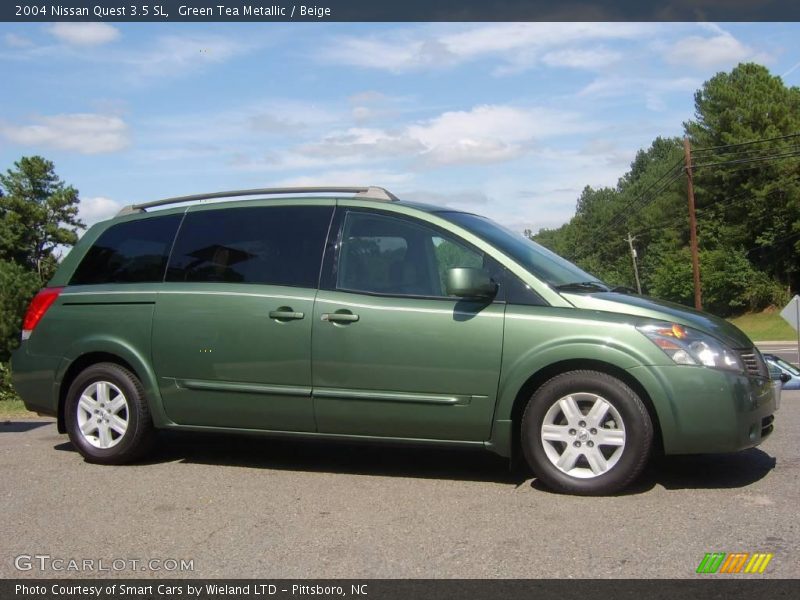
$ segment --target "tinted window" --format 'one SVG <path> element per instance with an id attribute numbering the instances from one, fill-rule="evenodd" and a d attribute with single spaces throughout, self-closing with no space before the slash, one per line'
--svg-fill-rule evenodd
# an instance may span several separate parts
<path id="1" fill-rule="evenodd" d="M 510 304 L 533 306 L 546 306 L 548 305 L 538 293 L 510 272 L 506 271 L 504 280 L 505 286 L 505 300 Z"/>
<path id="2" fill-rule="evenodd" d="M 570 262 L 544 247 L 521 235 L 503 227 L 486 218 L 468 213 L 444 211 L 437 214 L 469 230 L 512 258 L 542 280 L 554 286 L 579 282 L 598 281 L 596 277 L 589 274 Z"/>
<path id="3" fill-rule="evenodd" d="M 170 215 L 135 220 L 114 225 L 102 233 L 87 253 L 73 275 L 70 284 L 75 285 L 110 283 L 130 283 L 159 282 L 163 280 L 168 254 L 182 215 Z"/>
<path id="4" fill-rule="evenodd" d="M 445 276 L 447 269 L 455 267 L 484 267 L 484 255 L 461 242 L 432 228 L 404 219 L 367 213 L 349 212 L 344 223 L 337 275 L 337 289 L 392 295 L 407 295 L 433 297 L 446 297 Z"/>
<path id="5" fill-rule="evenodd" d="M 167 281 L 249 283 L 309 287 L 317 287 L 321 258 L 333 207 L 319 206 L 274 207 L 232 208 L 187 213 L 175 244 L 167 273 Z"/>

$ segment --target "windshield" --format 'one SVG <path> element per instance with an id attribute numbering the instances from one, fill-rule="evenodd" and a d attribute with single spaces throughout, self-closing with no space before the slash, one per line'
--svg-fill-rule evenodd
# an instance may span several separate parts
<path id="1" fill-rule="evenodd" d="M 458 225 L 463 227 L 494 246 L 523 266 L 540 279 L 554 287 L 572 291 L 583 291 L 587 292 L 608 291 L 608 287 L 596 278 L 560 256 L 522 235 L 514 232 L 484 217 L 466 213 L 445 211 L 438 214 Z"/>
<path id="2" fill-rule="evenodd" d="M 794 376 L 800 376 L 800 371 L 791 364 L 776 356 L 774 358 L 774 362 L 788 372 Z"/>

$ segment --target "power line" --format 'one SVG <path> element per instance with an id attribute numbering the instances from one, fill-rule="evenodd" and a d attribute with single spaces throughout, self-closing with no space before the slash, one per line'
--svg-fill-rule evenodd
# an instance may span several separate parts
<path id="1" fill-rule="evenodd" d="M 651 194 L 648 200 L 639 202 L 639 209 L 641 209 L 648 205 L 664 191 L 668 187 L 684 174 L 684 169 L 680 169 L 655 192 Z M 609 223 L 609 227 L 614 227 L 623 221 L 630 208 L 632 208 L 633 202 L 629 202 Z M 645 196 L 639 196 L 636 200 L 642 200 Z"/>
<path id="2" fill-rule="evenodd" d="M 729 144 L 710 147 L 697 149 L 692 150 L 693 154 L 708 152 L 723 149 L 740 147 L 773 141 L 777 141 L 791 138 L 800 137 L 800 132 L 797 132 L 789 134 L 767 138 L 763 138 L 755 140 L 733 144 Z"/>
<path id="3" fill-rule="evenodd" d="M 690 164 L 682 166 L 686 158 L 681 157 L 659 177 L 651 183 L 637 196 L 630 200 L 609 219 L 607 226 L 613 229 L 623 222 L 626 218 L 631 216 L 632 211 L 638 212 L 654 201 L 658 196 L 690 168 L 724 167 L 728 173 L 755 168 L 760 165 L 730 168 L 737 165 L 744 165 L 796 157 L 800 156 L 800 144 L 789 146 L 790 150 L 771 154 L 764 154 L 765 148 L 749 148 L 754 145 L 790 139 L 800 138 L 800 132 L 732 144 L 728 144 L 692 150 L 692 154 L 706 154 L 710 152 L 721 151 L 727 155 L 728 160 L 710 161 Z M 700 210 L 705 210 L 715 205 L 710 205 Z M 736 199 L 729 199 L 728 204 L 732 203 Z"/>
<path id="4" fill-rule="evenodd" d="M 732 205 L 739 200 L 750 194 L 750 197 L 746 200 L 763 200 L 771 197 L 778 192 L 785 192 L 786 190 L 782 188 L 776 188 L 766 194 L 760 198 L 747 189 L 743 190 L 742 192 L 723 201 L 717 201 L 696 209 L 698 213 L 707 213 L 716 208 L 725 208 Z M 800 177 L 796 177 L 793 181 L 800 181 Z M 747 167 L 751 169 L 756 167 Z M 739 170 L 746 170 L 744 169 L 736 169 Z"/>
<path id="5" fill-rule="evenodd" d="M 609 220 L 609 224 L 617 222 L 618 217 L 626 212 L 637 202 L 644 198 L 648 192 L 672 172 L 675 168 L 680 166 L 684 159 L 680 159 L 674 164 L 657 179 L 649 185 L 637 197 L 632 199 Z"/>
<path id="6" fill-rule="evenodd" d="M 730 164 L 742 164 L 752 162 L 762 162 L 775 159 L 800 156 L 800 146 L 796 146 L 792 151 L 778 154 L 769 155 L 723 161 L 703 163 L 699 164 L 692 164 L 692 168 L 699 168 L 711 166 L 722 166 Z"/>
<path id="7" fill-rule="evenodd" d="M 763 147 L 754 147 L 742 149 L 733 152 L 729 152 L 721 154 L 705 154 L 700 156 L 700 158 L 707 161 L 716 160 L 722 161 L 749 157 L 754 156 L 762 156 L 770 152 L 784 152 L 800 148 L 800 140 L 790 143 L 778 148 L 774 146 Z"/>
<path id="8" fill-rule="evenodd" d="M 702 168 L 712 166 L 717 166 L 736 165 L 754 163 L 759 163 L 778 159 L 800 157 L 800 146 L 796 146 L 797 149 L 790 152 L 755 157 L 747 159 L 739 159 L 709 163 L 693 164 L 691 168 Z M 685 172 L 685 169 L 681 169 L 668 181 L 655 192 L 650 197 L 647 201 L 643 201 L 645 194 L 641 195 L 627 204 L 609 221 L 609 227 L 614 227 L 623 221 L 624 217 L 634 206 L 638 200 L 640 209 L 645 207 L 659 195 L 681 175 Z M 728 170 L 728 172 L 757 168 L 756 167 L 742 167 Z M 661 181 L 671 171 L 668 171 L 654 183 Z M 646 191 L 650 190 L 654 186 L 650 185 Z"/>

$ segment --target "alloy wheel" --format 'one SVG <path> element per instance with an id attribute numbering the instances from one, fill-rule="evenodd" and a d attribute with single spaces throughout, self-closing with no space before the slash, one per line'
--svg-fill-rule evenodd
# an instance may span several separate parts
<path id="1" fill-rule="evenodd" d="M 122 440 L 128 428 L 129 422 L 129 408 L 127 399 L 119 387 L 108 381 L 97 381 L 90 384 L 81 394 L 77 407 L 77 421 L 80 434 L 88 443 L 97 448 L 104 449 L 112 448 Z"/>
<path id="2" fill-rule="evenodd" d="M 625 447 L 626 435 L 624 423 L 617 409 L 603 397 L 593 393 L 575 393 L 563 397 L 556 401 L 545 414 L 540 433 L 543 448 L 547 457 L 554 466 L 562 472 L 570 476 L 583 479 L 598 477 L 613 468 L 621 458 Z"/>

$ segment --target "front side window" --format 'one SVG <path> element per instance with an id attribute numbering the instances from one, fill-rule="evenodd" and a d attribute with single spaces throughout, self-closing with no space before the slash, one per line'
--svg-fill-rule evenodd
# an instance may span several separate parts
<path id="1" fill-rule="evenodd" d="M 212 282 L 266 284 L 313 288 L 317 286 L 323 249 L 333 209 L 327 206 L 278 206 L 274 207 L 254 207 L 207 210 L 187 213 L 175 244 L 167 271 L 167 282 Z"/>
<path id="2" fill-rule="evenodd" d="M 112 283 L 136 283 L 159 282 L 163 280 L 168 254 L 182 215 L 167 215 L 133 220 L 113 225 L 103 232 L 88 251 L 70 280 L 70 285 L 82 285 Z"/>
<path id="3" fill-rule="evenodd" d="M 484 255 L 458 240 L 431 227 L 405 219 L 390 216 L 350 211 L 347 215 L 344 223 L 337 271 L 336 286 L 339 290 L 401 296 L 447 297 L 445 282 L 447 269 L 458 267 L 484 267 Z"/>
<path id="4" fill-rule="evenodd" d="M 496 248 L 506 254 L 539 278 L 554 287 L 565 287 L 577 284 L 589 284 L 584 289 L 594 291 L 608 291 L 607 287 L 595 277 L 546 248 L 521 235 L 503 227 L 487 218 L 467 213 L 452 211 L 440 211 L 439 215 L 464 228 L 491 244 Z"/>

